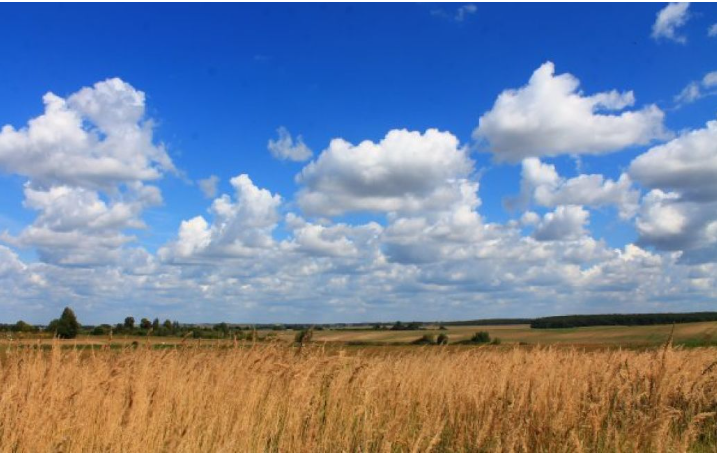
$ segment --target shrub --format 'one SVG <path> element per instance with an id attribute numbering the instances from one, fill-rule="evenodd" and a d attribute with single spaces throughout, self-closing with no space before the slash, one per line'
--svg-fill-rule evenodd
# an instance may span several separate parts
<path id="1" fill-rule="evenodd" d="M 501 344 L 501 340 L 498 338 L 496 338 L 492 340 L 490 344 L 495 345 L 499 345 Z"/>
<path id="2" fill-rule="evenodd" d="M 446 334 L 442 333 L 438 335 L 436 339 L 436 344 L 440 345 L 444 345 L 448 344 L 448 337 Z"/>
<path id="3" fill-rule="evenodd" d="M 434 335 L 430 334 L 426 334 L 424 335 L 418 339 L 413 341 L 412 344 L 420 345 L 431 344 L 436 344 L 436 341 Z"/>
<path id="4" fill-rule="evenodd" d="M 300 344 L 304 344 L 310 342 L 313 336 L 313 328 L 308 328 L 310 329 L 304 329 L 296 333 L 295 338 L 295 343 Z"/>
<path id="5" fill-rule="evenodd" d="M 470 342 L 473 343 L 488 343 L 491 341 L 489 333 L 486 331 L 478 331 L 471 337 Z"/>
<path id="6" fill-rule="evenodd" d="M 21 320 L 20 319 L 11 329 L 12 331 L 20 333 L 26 333 L 37 332 L 38 328 L 25 322 Z"/>
<path id="7" fill-rule="evenodd" d="M 98 336 L 104 335 L 108 332 L 106 332 L 104 327 L 102 326 L 96 326 L 90 333 L 91 335 Z"/>

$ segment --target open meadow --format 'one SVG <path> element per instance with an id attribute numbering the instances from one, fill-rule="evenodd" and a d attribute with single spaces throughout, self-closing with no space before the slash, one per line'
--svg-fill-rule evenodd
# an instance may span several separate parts
<path id="1" fill-rule="evenodd" d="M 153 348 L 142 344 L 117 348 L 61 348 L 56 341 L 52 348 L 5 346 L 0 362 L 0 452 L 131 452 L 264 451 L 287 452 L 426 452 L 567 452 L 594 451 L 715 452 L 717 399 L 717 354 L 710 348 L 657 347 L 646 350 L 581 350 L 573 348 L 496 346 L 455 347 L 435 346 L 360 348 L 325 347 L 315 342 L 301 347 L 275 343 L 194 343 L 168 348 Z"/>

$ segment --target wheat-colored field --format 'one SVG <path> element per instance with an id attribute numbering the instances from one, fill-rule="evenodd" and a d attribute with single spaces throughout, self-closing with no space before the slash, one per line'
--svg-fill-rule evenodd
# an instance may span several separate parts
<path id="1" fill-rule="evenodd" d="M 507 451 L 533 452 L 626 451 L 715 451 L 717 398 L 717 355 L 713 349 L 657 349 L 642 352 L 613 350 L 588 352 L 565 348 L 449 347 L 379 348 L 368 351 L 263 345 L 228 347 L 183 347 L 160 349 L 145 347 L 101 350 L 22 348 L 7 349 L 0 363 L 0 452 L 212 452 L 300 452 L 443 451 L 450 452 Z"/>

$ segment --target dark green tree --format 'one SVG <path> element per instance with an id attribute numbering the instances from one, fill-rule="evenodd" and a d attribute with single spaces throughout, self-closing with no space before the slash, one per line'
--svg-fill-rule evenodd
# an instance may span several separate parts
<path id="1" fill-rule="evenodd" d="M 140 328 L 146 330 L 150 330 L 148 329 L 152 328 L 152 323 L 149 319 L 145 318 L 142 318 L 140 322 Z"/>
<path id="2" fill-rule="evenodd" d="M 160 322 L 158 318 L 155 318 L 152 323 L 152 326 L 153 330 L 158 331 L 160 327 Z"/>
<path id="3" fill-rule="evenodd" d="M 134 318 L 130 316 L 131 317 L 126 317 L 124 321 L 124 327 L 128 329 L 133 329 L 135 325 L 135 320 Z"/>
<path id="4" fill-rule="evenodd" d="M 73 310 L 68 307 L 66 307 L 63 311 L 59 319 L 53 320 L 48 327 L 49 331 L 51 327 L 54 333 L 60 338 L 65 339 L 71 339 L 76 337 L 80 329 L 80 325 Z"/>

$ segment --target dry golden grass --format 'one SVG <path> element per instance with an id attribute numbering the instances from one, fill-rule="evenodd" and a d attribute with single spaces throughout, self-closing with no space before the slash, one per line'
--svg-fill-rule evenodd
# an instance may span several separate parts
<path id="1" fill-rule="evenodd" d="M 344 351 L 313 346 L 301 350 L 277 344 L 248 347 L 185 347 L 166 349 L 138 348 L 94 350 L 9 348 L 0 363 L 0 452 L 65 452 L 88 451 L 115 452 L 249 452 L 492 451 L 551 452 L 607 451 L 715 451 L 715 412 L 717 408 L 717 354 L 711 349 L 675 350 L 668 348 L 644 352 L 611 350 L 588 352 L 562 348 L 425 347 Z"/>

